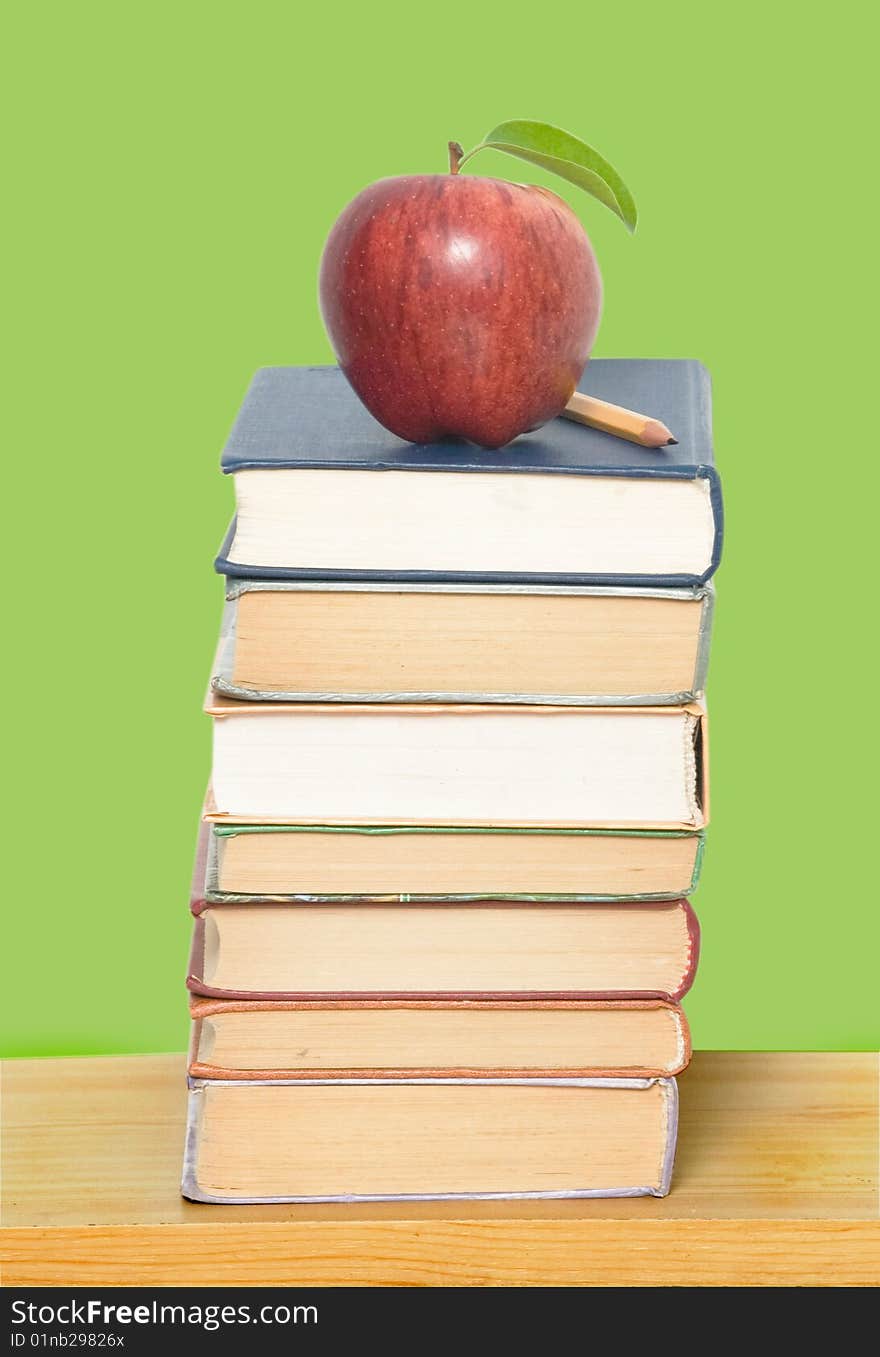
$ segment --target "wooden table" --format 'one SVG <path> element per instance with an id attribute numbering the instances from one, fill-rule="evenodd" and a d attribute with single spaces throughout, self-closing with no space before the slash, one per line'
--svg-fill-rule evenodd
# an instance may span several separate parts
<path id="1" fill-rule="evenodd" d="M 870 1054 L 772 1054 L 699 1052 L 681 1082 L 681 1134 L 673 1191 L 663 1200 L 389 1204 L 353 1206 L 224 1207 L 189 1204 L 177 1195 L 184 1123 L 184 1060 L 176 1055 L 11 1061 L 4 1066 L 4 1182 L 0 1257 L 5 1285 L 557 1285 L 870 1284 L 879 1280 L 877 1062 Z"/>

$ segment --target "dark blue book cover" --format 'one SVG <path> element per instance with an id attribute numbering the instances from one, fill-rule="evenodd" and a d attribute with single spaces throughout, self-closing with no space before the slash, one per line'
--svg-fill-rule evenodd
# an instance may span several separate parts
<path id="1" fill-rule="evenodd" d="M 560 417 L 500 450 L 491 452 L 457 441 L 425 445 L 406 443 L 384 429 L 367 411 L 337 367 L 269 367 L 257 370 L 224 449 L 220 466 L 227 475 L 244 470 L 321 469 L 329 471 L 490 472 L 504 476 L 528 474 L 705 480 L 709 483 L 715 530 L 711 562 L 700 575 L 528 575 L 530 582 L 652 586 L 691 586 L 704 583 L 716 570 L 720 557 L 723 523 L 720 482 L 714 464 L 711 417 L 711 383 L 706 368 L 693 359 L 593 359 L 578 386 L 591 395 L 662 420 L 675 434 L 677 445 L 651 450 Z M 346 571 L 243 565 L 226 557 L 236 527 L 233 523 L 215 564 L 218 571 L 229 576 L 270 579 L 389 579 L 388 573 L 366 570 Z M 482 571 L 479 575 L 455 574 L 459 582 L 504 582 L 518 577 Z M 392 577 L 403 580 L 454 579 L 431 572 L 399 571 Z"/>

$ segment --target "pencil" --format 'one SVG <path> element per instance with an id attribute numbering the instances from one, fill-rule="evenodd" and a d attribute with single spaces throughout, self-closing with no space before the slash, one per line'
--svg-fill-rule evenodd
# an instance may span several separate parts
<path id="1" fill-rule="evenodd" d="M 678 441 L 661 421 L 603 401 L 576 391 L 562 412 L 564 417 L 649 448 L 658 448 L 674 444 Z"/>

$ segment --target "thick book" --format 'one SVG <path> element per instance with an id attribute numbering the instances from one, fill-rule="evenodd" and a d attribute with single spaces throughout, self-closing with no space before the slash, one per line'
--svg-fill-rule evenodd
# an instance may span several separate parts
<path id="1" fill-rule="evenodd" d="M 227 583 L 227 602 L 211 686 L 219 694 L 252 701 L 549 703 L 611 705 L 677 704 L 695 699 L 705 688 L 713 598 L 711 584 L 693 589 L 635 589 L 588 586 L 294 583 L 231 579 Z"/>
<path id="2" fill-rule="evenodd" d="M 712 448 L 710 381 L 706 369 L 693 360 L 597 359 L 588 364 L 581 386 L 594 396 L 660 418 L 676 433 L 677 445 L 650 450 L 559 417 L 497 453 L 454 442 L 431 445 L 409 445 L 383 429 L 362 406 L 338 368 L 274 367 L 257 371 L 222 455 L 222 470 L 235 478 L 237 514 L 215 565 L 222 574 L 262 579 L 561 583 L 585 585 L 695 586 L 704 583 L 718 566 L 722 536 L 722 501 Z"/>
<path id="3" fill-rule="evenodd" d="M 662 1196 L 669 1191 L 677 1133 L 677 1091 L 674 1079 L 483 1079 L 234 1081 L 191 1080 L 182 1193 L 191 1200 L 210 1203 L 337 1202 L 515 1198 L 520 1199 Z"/>
<path id="4" fill-rule="evenodd" d="M 572 1000 L 535 1002 L 447 1000 L 254 1001 L 205 998 L 191 995 L 192 1035 L 188 1073 L 195 1078 L 242 1080 L 268 1079 L 526 1076 L 531 1077 L 653 1077 L 678 1075 L 688 1064 L 691 1049 L 688 1025 L 679 1005 L 657 1000 L 605 1002 Z"/>
<path id="5" fill-rule="evenodd" d="M 674 706 L 639 707 L 261 703 L 244 703 L 210 694 L 206 709 L 214 718 L 211 818 L 261 823 L 286 822 L 574 826 L 648 829 L 701 829 L 708 821 L 708 780 L 704 706 L 698 703 Z"/>
<path id="6" fill-rule="evenodd" d="M 678 1002 L 691 985 L 699 957 L 699 929 L 693 910 L 685 899 L 669 902 L 582 903 L 446 902 L 393 904 L 368 902 L 229 905 L 210 905 L 195 917 L 187 986 L 193 993 L 215 998 L 311 1000 L 388 999 L 661 999 Z"/>
<path id="7" fill-rule="evenodd" d="M 195 914 L 210 904 L 361 899 L 400 901 L 475 899 L 573 900 L 662 899 L 690 895 L 697 885 L 703 855 L 704 831 L 659 831 L 459 826 L 290 824 L 285 825 L 203 824 L 200 829 L 201 857 L 190 903 Z"/>

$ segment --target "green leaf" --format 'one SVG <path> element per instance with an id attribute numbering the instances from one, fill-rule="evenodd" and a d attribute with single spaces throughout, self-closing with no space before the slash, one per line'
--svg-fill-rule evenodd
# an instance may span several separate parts
<path id="1" fill-rule="evenodd" d="M 610 208 L 624 223 L 631 232 L 636 229 L 637 209 L 632 196 L 617 171 L 589 145 L 566 131 L 547 124 L 528 120 L 514 120 L 502 123 L 487 135 L 481 143 L 462 158 L 461 165 L 482 149 L 489 148 L 506 152 L 557 174 L 586 191 Z"/>

